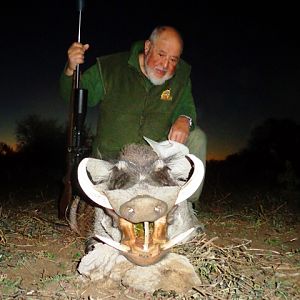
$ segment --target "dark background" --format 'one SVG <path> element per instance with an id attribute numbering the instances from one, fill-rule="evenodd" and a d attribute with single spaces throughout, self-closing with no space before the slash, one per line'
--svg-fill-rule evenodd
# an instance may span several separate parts
<path id="1" fill-rule="evenodd" d="M 198 112 L 199 125 L 204 129 L 208 137 L 208 159 L 223 159 L 228 155 L 236 152 L 246 146 L 251 130 L 269 118 L 286 118 L 298 122 L 300 113 L 299 98 L 300 65 L 298 36 L 299 24 L 298 18 L 288 15 L 241 16 L 207 16 L 204 9 L 186 1 L 182 4 L 145 2 L 136 5 L 128 1 L 105 1 L 87 0 L 82 22 L 82 42 L 88 42 L 90 46 L 83 69 L 92 64 L 97 56 L 115 52 L 128 50 L 135 40 L 147 38 L 156 25 L 173 25 L 182 33 L 185 43 L 183 58 L 192 65 L 192 75 L 193 91 Z M 46 118 L 54 118 L 63 123 L 67 121 L 69 106 L 60 99 L 58 91 L 58 80 L 66 60 L 66 51 L 70 44 L 77 39 L 77 14 L 74 1 L 47 1 L 29 2 L 10 1 L 5 9 L 1 9 L 1 41 L 0 53 L 2 69 L 1 76 L 1 85 L 0 140 L 12 145 L 16 142 L 14 132 L 16 122 L 33 113 Z M 89 110 L 87 121 L 93 126 L 97 115 L 97 109 Z"/>

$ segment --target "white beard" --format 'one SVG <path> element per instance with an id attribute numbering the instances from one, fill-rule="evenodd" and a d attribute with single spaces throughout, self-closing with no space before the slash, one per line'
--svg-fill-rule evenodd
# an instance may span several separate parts
<path id="1" fill-rule="evenodd" d="M 173 77 L 173 73 L 172 75 L 165 74 L 162 78 L 158 78 L 154 75 L 155 73 L 153 69 L 148 66 L 147 61 L 146 59 L 145 61 L 145 71 L 147 75 L 149 80 L 150 80 L 152 84 L 157 85 L 161 85 L 165 83 L 168 80 Z"/>

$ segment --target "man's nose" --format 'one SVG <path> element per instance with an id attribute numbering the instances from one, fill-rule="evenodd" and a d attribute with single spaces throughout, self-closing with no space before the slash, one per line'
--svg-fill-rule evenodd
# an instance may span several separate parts
<path id="1" fill-rule="evenodd" d="M 169 62 L 169 60 L 166 56 L 163 60 L 163 66 L 166 70 L 168 68 Z"/>

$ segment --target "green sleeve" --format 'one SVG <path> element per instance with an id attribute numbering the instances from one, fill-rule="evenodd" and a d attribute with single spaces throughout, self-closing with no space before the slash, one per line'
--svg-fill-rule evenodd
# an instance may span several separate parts
<path id="1" fill-rule="evenodd" d="M 187 85 L 186 85 L 182 94 L 182 97 L 179 102 L 174 111 L 172 118 L 172 124 L 174 123 L 177 118 L 181 115 L 185 115 L 191 117 L 192 119 L 192 128 L 190 129 L 194 129 L 196 122 L 196 110 L 192 93 L 191 81 L 189 78 Z"/>
<path id="2" fill-rule="evenodd" d="M 72 76 L 69 76 L 65 75 L 64 70 L 63 71 L 61 74 L 59 82 L 60 94 L 64 101 L 65 100 L 67 103 L 70 99 L 70 97 L 72 86 Z"/>
<path id="3" fill-rule="evenodd" d="M 88 105 L 93 106 L 97 105 L 100 100 L 102 99 L 104 92 L 103 84 L 101 78 L 97 64 L 95 64 L 92 66 L 83 73 L 80 79 L 80 87 L 88 90 Z M 60 94 L 64 100 L 69 101 L 72 87 L 72 76 L 66 76 L 63 71 L 60 78 Z"/>

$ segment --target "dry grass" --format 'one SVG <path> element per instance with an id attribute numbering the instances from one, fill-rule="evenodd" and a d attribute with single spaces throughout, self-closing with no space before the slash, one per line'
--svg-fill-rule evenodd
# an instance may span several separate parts
<path id="1" fill-rule="evenodd" d="M 175 250 L 178 254 L 186 255 L 197 271 L 202 282 L 201 286 L 194 287 L 194 292 L 189 296 L 195 298 L 183 298 L 186 299 L 195 299 L 196 295 L 209 299 L 296 299 L 300 291 L 300 285 L 295 283 L 300 277 L 299 253 L 292 253 L 290 252 L 282 253 L 268 249 L 252 249 L 250 240 L 243 240 L 236 244 L 226 247 L 221 247 L 213 243 L 219 238 L 215 237 L 208 239 L 204 233 L 182 246 L 177 247 Z"/>
<path id="2" fill-rule="evenodd" d="M 194 287 L 190 292 L 184 295 L 180 295 L 173 291 L 167 291 L 159 290 L 152 294 L 139 293 L 122 286 L 100 283 L 98 292 L 93 291 L 93 286 L 79 281 L 76 272 L 76 266 L 83 253 L 83 241 L 77 237 L 61 222 L 56 219 L 56 213 L 55 202 L 51 200 L 38 203 L 31 202 L 20 206 L 3 205 L 0 209 L 0 295 L 0 299 L 147 299 L 273 299 L 300 299 L 300 252 L 298 248 L 293 251 L 279 251 L 272 248 L 253 248 L 251 240 L 245 239 L 233 239 L 230 246 L 220 246 L 219 239 L 209 233 L 200 235 L 184 245 L 176 247 L 172 251 L 188 257 L 198 274 L 202 284 Z M 239 224 L 236 224 L 236 230 L 239 231 Z"/>

